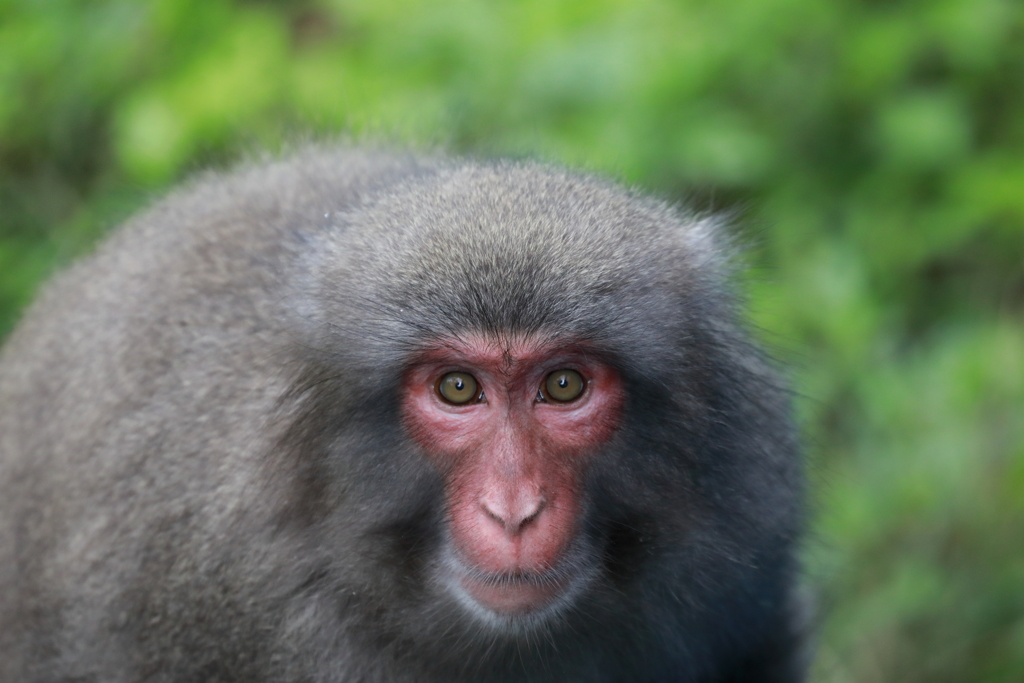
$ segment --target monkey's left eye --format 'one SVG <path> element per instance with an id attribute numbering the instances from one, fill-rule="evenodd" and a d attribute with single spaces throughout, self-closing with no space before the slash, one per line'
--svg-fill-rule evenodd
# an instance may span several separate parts
<path id="1" fill-rule="evenodd" d="M 550 373 L 546 378 L 544 387 L 546 396 L 558 402 L 568 402 L 576 399 L 582 394 L 585 387 L 584 378 L 577 372 L 570 369 L 564 369 Z"/>
<path id="2" fill-rule="evenodd" d="M 442 377 L 437 386 L 438 393 L 448 402 L 457 405 L 465 404 L 476 398 L 478 385 L 474 377 L 466 372 L 449 372 Z"/>

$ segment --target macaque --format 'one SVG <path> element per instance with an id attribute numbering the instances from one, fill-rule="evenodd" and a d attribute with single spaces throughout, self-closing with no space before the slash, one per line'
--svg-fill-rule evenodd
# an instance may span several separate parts
<path id="1" fill-rule="evenodd" d="M 550 681 L 565 682 L 795 683 L 804 679 L 805 638 L 797 553 L 804 518 L 802 468 L 785 386 L 738 319 L 728 247 L 717 217 L 697 215 L 590 177 L 535 163 L 466 161 L 377 150 L 310 147 L 287 159 L 200 177 L 134 219 L 48 285 L 0 352 L 0 680 L 5 683 Z"/>

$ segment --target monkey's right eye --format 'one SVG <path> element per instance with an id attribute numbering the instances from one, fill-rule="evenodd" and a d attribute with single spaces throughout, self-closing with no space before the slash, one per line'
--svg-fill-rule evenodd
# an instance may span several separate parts
<path id="1" fill-rule="evenodd" d="M 442 377 L 437 386 L 438 392 L 444 400 L 452 404 L 459 405 L 465 404 L 475 399 L 478 394 L 478 384 L 473 376 L 464 372 L 449 372 Z"/>

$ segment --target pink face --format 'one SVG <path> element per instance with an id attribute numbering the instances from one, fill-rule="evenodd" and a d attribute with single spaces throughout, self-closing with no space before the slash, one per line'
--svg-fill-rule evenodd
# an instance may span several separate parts
<path id="1" fill-rule="evenodd" d="M 459 566 L 458 586 L 478 604 L 500 614 L 525 614 L 546 606 L 568 589 L 570 583 L 559 569 L 580 529 L 582 481 L 590 456 L 615 433 L 622 413 L 623 392 L 619 374 L 580 347 L 568 347 L 531 339 L 510 342 L 480 337 L 449 341 L 425 350 L 404 377 L 404 406 L 405 427 L 444 475 L 450 528 Z"/>

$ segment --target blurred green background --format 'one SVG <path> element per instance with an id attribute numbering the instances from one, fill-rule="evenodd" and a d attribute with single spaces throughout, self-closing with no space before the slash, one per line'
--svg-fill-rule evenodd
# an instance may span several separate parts
<path id="1" fill-rule="evenodd" d="M 227 0 L 0 0 L 0 335 L 8 332 L 43 278 L 95 243 L 99 236 L 190 172 L 305 139 L 350 134 L 485 155 L 533 156 L 601 172 L 670 199 L 738 215 L 736 231 L 748 248 L 750 309 L 764 339 L 792 369 L 811 463 L 816 515 L 806 560 L 821 603 L 821 631 L 814 680 L 834 682 L 1019 682 L 1024 680 L 1024 3 L 1008 0 L 495 0 L 235 2 Z"/>

